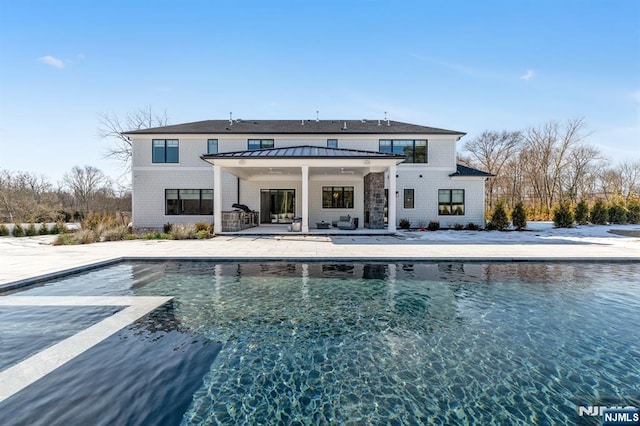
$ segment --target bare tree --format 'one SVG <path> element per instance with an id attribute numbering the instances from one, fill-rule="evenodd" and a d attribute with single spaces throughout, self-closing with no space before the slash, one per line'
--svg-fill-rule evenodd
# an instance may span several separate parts
<path id="1" fill-rule="evenodd" d="M 568 154 L 567 161 L 561 175 L 561 183 L 562 193 L 575 203 L 580 199 L 591 198 L 596 191 L 597 174 L 599 169 L 602 169 L 606 165 L 606 161 L 601 152 L 595 147 L 588 145 L 579 145 L 572 148 Z"/>
<path id="2" fill-rule="evenodd" d="M 627 199 L 640 196 L 640 160 L 623 162 L 614 167 L 602 169 L 599 174 L 601 190 L 605 199 L 610 200 L 620 197 Z"/>
<path id="3" fill-rule="evenodd" d="M 538 127 L 529 128 L 524 134 L 525 144 L 524 153 L 526 157 L 525 168 L 540 207 L 544 213 L 549 213 L 554 205 L 562 196 L 561 175 L 567 163 L 570 150 L 584 140 L 586 136 L 584 133 L 586 125 L 583 118 L 569 120 L 563 125 L 557 122 L 552 121 Z"/>
<path id="4" fill-rule="evenodd" d="M 63 180 L 66 185 L 74 196 L 76 203 L 85 214 L 90 211 L 90 205 L 93 200 L 98 194 L 102 194 L 106 191 L 111 191 L 112 194 L 110 179 L 100 170 L 92 166 L 87 165 L 83 168 L 75 166 L 70 173 L 65 173 Z"/>
<path id="5" fill-rule="evenodd" d="M 505 195 L 501 190 L 505 187 L 504 183 L 500 182 L 505 164 L 517 153 L 521 146 L 522 142 L 522 134 L 518 131 L 504 131 L 500 132 L 494 131 L 485 131 L 480 135 L 464 145 L 464 149 L 470 154 L 466 161 L 480 168 L 489 173 L 496 175 L 496 178 L 489 179 L 486 187 L 488 208 L 492 210 L 495 199 Z"/>
<path id="6" fill-rule="evenodd" d="M 626 161 L 620 164 L 618 168 L 621 179 L 623 196 L 627 199 L 640 196 L 640 159 L 635 161 Z"/>
<path id="7" fill-rule="evenodd" d="M 130 112 L 123 117 L 119 117 L 113 113 L 101 113 L 99 117 L 100 126 L 98 130 L 99 136 L 112 142 L 112 146 L 107 149 L 105 156 L 120 163 L 125 172 L 129 170 L 132 153 L 132 148 L 131 141 L 121 133 L 128 131 L 139 130 L 149 128 L 166 126 L 168 123 L 168 118 L 166 110 L 161 113 L 155 112 L 151 106 L 146 106 Z"/>
<path id="8" fill-rule="evenodd" d="M 0 173 L 0 216 L 12 221 L 21 220 L 32 220 L 43 197 L 51 191 L 51 185 L 44 176 L 26 172 L 11 172 L 3 169 Z"/>

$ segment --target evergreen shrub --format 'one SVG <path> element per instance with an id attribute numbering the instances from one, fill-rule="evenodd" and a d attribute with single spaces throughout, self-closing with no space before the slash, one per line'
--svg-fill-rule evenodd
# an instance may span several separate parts
<path id="1" fill-rule="evenodd" d="M 554 209 L 553 218 L 554 226 L 558 228 L 568 228 L 573 226 L 574 220 L 574 216 L 570 206 L 567 202 L 563 201 Z"/>
<path id="2" fill-rule="evenodd" d="M 580 225 L 586 225 L 589 220 L 589 208 L 587 202 L 584 200 L 580 200 L 576 206 L 574 212 L 576 224 L 577 223 Z"/>
<path id="3" fill-rule="evenodd" d="M 609 220 L 609 212 L 603 201 L 601 199 L 597 199 L 592 208 L 590 214 L 590 222 L 594 224 L 601 225 L 607 224 Z"/>
<path id="4" fill-rule="evenodd" d="M 516 230 L 520 231 L 525 229 L 527 225 L 527 213 L 522 202 L 518 202 L 515 206 L 512 212 L 512 221 L 513 225 Z"/>

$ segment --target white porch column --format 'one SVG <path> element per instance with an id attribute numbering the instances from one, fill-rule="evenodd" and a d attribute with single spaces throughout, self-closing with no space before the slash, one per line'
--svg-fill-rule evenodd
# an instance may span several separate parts
<path id="1" fill-rule="evenodd" d="M 214 233 L 219 234 L 222 230 L 222 171 L 220 165 L 213 165 L 214 175 L 214 192 L 213 196 L 214 218 Z"/>
<path id="2" fill-rule="evenodd" d="M 309 226 L 308 219 L 309 209 L 308 205 L 309 201 L 309 167 L 310 166 L 306 165 L 301 166 L 302 174 L 302 223 L 301 230 L 304 234 L 309 232 Z"/>
<path id="3" fill-rule="evenodd" d="M 397 165 L 391 165 L 389 168 L 389 176 L 388 199 L 388 232 L 396 232 L 396 179 Z"/>

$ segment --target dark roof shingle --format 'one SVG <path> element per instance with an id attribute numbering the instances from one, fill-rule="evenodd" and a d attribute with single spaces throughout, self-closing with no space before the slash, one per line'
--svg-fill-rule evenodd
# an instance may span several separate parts
<path id="1" fill-rule="evenodd" d="M 232 124 L 227 120 L 208 120 L 196 122 L 122 132 L 126 135 L 145 134 L 416 134 L 457 135 L 462 136 L 466 134 L 458 131 L 437 128 L 395 121 L 373 120 L 243 120 L 233 120 Z"/>
<path id="2" fill-rule="evenodd" d="M 467 176 L 488 177 L 494 177 L 495 175 L 476 169 L 459 164 L 456 164 L 457 168 L 456 172 L 449 175 L 450 177 L 457 176 Z"/>

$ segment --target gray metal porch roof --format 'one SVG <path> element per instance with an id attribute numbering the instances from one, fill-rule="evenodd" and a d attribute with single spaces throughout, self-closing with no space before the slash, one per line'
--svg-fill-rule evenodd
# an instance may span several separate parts
<path id="1" fill-rule="evenodd" d="M 200 157 L 203 159 L 242 158 L 262 159 L 305 158 L 351 159 L 403 159 L 404 156 L 396 154 L 371 151 L 313 146 L 293 146 L 295 147 L 270 148 L 255 150 L 249 150 L 211 154 L 205 154 Z"/>

